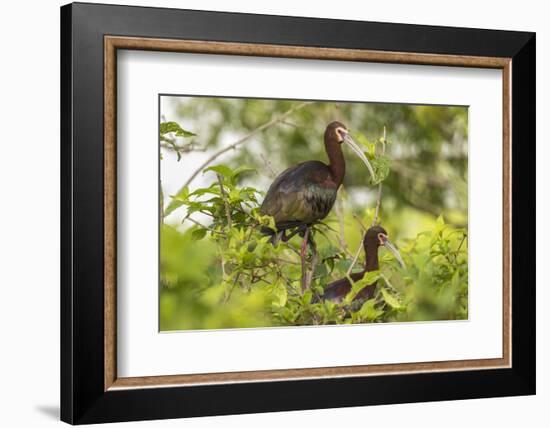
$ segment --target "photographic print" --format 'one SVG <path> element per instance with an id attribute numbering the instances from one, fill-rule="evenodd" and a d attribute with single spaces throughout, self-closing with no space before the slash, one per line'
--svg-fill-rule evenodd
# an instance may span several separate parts
<path id="1" fill-rule="evenodd" d="M 213 97 L 164 94 L 159 97 L 160 331 L 308 326 L 423 321 L 468 320 L 468 107 L 460 106 L 393 104 L 360 102 Z"/>

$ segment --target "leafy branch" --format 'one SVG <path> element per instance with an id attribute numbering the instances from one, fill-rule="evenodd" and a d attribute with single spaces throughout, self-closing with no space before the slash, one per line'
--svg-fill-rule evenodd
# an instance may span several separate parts
<path id="1" fill-rule="evenodd" d="M 256 172 L 248 167 L 233 168 L 227 165 L 210 165 L 219 155 L 237 147 L 277 123 L 284 123 L 282 116 L 278 116 L 227 147 L 217 151 L 188 178 L 185 184 L 172 198 L 165 211 L 166 216 L 183 205 L 188 212 L 183 220 L 192 224 L 187 230 L 179 234 L 193 241 L 192 247 L 211 249 L 212 256 L 207 267 L 202 269 L 196 293 L 190 293 L 203 304 L 223 312 L 245 302 L 261 306 L 262 316 L 269 320 L 269 325 L 333 324 L 421 319 L 427 308 L 433 308 L 433 295 L 450 303 L 443 307 L 440 317 L 447 319 L 462 319 L 467 316 L 467 241 L 465 231 L 453 228 L 440 218 L 435 228 L 400 246 L 411 267 L 406 276 L 398 270 L 393 259 L 381 249 L 381 270 L 367 273 L 361 280 L 352 282 L 352 289 L 341 303 L 317 300 L 327 285 L 335 279 L 350 277 L 363 252 L 363 242 L 367 227 L 356 213 L 344 211 L 342 191 L 338 197 L 333 216 L 305 231 L 305 241 L 296 238 L 273 245 L 262 231 L 264 227 L 274 228 L 274 218 L 261 215 L 259 210 L 262 192 L 253 187 L 242 184 L 242 176 Z M 379 222 L 383 181 L 388 177 L 390 164 L 386 154 L 386 128 L 382 137 L 373 143 L 360 136 L 356 138 L 362 142 L 375 170 L 374 182 L 377 186 L 376 206 L 368 212 L 367 219 L 373 213 L 372 225 Z M 362 235 L 356 250 L 352 253 L 346 242 L 344 231 L 346 219 L 354 224 L 355 233 Z M 163 269 L 161 280 L 164 287 L 189 287 L 187 283 Z M 365 302 L 352 301 L 357 293 L 372 283 L 378 283 L 374 296 Z M 189 184 L 200 173 L 213 177 L 209 185 L 190 191 Z M 286 116 L 308 104 L 303 103 L 286 112 Z M 194 212 L 206 216 L 206 220 L 195 220 Z M 169 127 L 174 136 L 178 133 L 177 128 Z M 168 233 L 169 226 L 163 224 L 163 233 Z M 192 138 L 181 133 L 177 138 Z M 269 161 L 264 159 L 265 167 L 269 170 Z M 309 247 L 311 257 L 304 257 Z"/>
<path id="2" fill-rule="evenodd" d="M 159 127 L 161 147 L 175 151 L 177 155 L 177 160 L 181 161 L 181 153 L 193 151 L 197 148 L 193 142 L 186 145 L 182 146 L 176 144 L 176 137 L 187 138 L 194 137 L 197 135 L 190 131 L 183 129 L 178 123 L 171 121 L 167 122 L 161 122 Z"/>

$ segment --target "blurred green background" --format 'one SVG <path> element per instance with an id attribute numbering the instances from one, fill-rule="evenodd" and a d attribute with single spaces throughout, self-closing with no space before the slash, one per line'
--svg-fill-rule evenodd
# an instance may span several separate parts
<path id="1" fill-rule="evenodd" d="M 235 184 L 238 188 L 250 187 L 264 193 L 275 176 L 289 166 L 307 160 L 327 161 L 323 141 L 324 130 L 329 121 L 340 120 L 356 136 L 376 143 L 386 133 L 385 154 L 391 161 L 389 174 L 382 187 L 380 222 L 400 249 L 407 264 L 407 270 L 399 270 L 388 255 L 381 250 L 382 268 L 391 287 L 392 301 L 385 293 L 364 307 L 361 313 L 353 314 L 339 306 L 312 304 L 310 298 L 294 293 L 293 276 L 300 276 L 297 268 L 284 273 L 291 278 L 284 284 L 248 284 L 241 282 L 227 295 L 226 273 L 222 272 L 220 253 L 224 248 L 208 228 L 212 219 L 197 211 L 184 222 L 189 206 L 183 204 L 166 216 L 161 227 L 160 330 L 261 327 L 286 325 L 455 319 L 467 319 L 468 111 L 466 107 L 330 102 L 313 102 L 295 111 L 284 120 L 255 135 L 237 148 L 229 151 L 212 163 L 234 169 L 245 166 L 256 170 L 239 176 Z M 198 166 L 211 155 L 300 104 L 300 101 L 162 96 L 161 102 L 161 122 L 174 121 L 191 134 L 166 133 L 161 142 L 161 175 L 162 203 L 164 210 Z M 340 278 L 362 238 L 361 224 L 371 225 L 378 187 L 366 184 L 367 172 L 360 160 L 348 148 L 343 148 L 347 166 L 345 179 L 336 204 L 326 221 L 333 229 L 327 239 L 319 237 L 319 248 L 338 262 L 331 272 L 321 272 L 315 281 L 319 290 L 331 280 Z M 189 185 L 189 191 L 207 187 L 216 182 L 216 174 L 201 173 Z M 282 251 L 269 257 L 286 256 Z"/>

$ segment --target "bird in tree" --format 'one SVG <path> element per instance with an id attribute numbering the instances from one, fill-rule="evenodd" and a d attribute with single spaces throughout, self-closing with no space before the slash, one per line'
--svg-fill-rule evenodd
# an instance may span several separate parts
<path id="1" fill-rule="evenodd" d="M 329 161 L 328 165 L 320 161 L 314 160 L 306 161 L 290 167 L 280 174 L 271 185 L 260 208 L 260 214 L 272 216 L 275 220 L 276 230 L 264 228 L 264 233 L 273 234 L 273 243 L 281 239 L 285 242 L 297 233 L 301 234 L 304 238 L 303 250 L 308 242 L 309 227 L 327 216 L 331 210 L 336 199 L 338 189 L 342 183 L 345 176 L 346 165 L 341 145 L 345 142 L 365 164 L 374 179 L 374 171 L 369 161 L 363 152 L 351 137 L 346 127 L 338 121 L 333 121 L 326 128 L 324 135 L 325 148 Z M 285 231 L 294 230 L 287 236 Z"/>
<path id="2" fill-rule="evenodd" d="M 382 227 L 377 225 L 368 229 L 363 240 L 363 245 L 365 252 L 366 259 L 364 268 L 361 272 L 351 273 L 349 276 L 354 283 L 363 279 L 367 272 L 371 272 L 379 270 L 378 248 L 382 246 L 391 251 L 402 267 L 406 267 L 399 252 L 389 239 L 386 230 Z M 346 296 L 352 289 L 352 284 L 347 277 L 335 281 L 327 285 L 322 296 L 314 301 L 325 300 L 332 301 L 338 303 L 342 302 Z M 355 303 L 361 303 L 373 297 L 377 284 L 376 280 L 373 284 L 368 284 L 357 293 L 351 302 Z"/>

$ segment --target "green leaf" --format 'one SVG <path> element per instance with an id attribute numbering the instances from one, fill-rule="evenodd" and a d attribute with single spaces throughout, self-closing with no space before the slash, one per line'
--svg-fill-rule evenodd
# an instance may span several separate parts
<path id="1" fill-rule="evenodd" d="M 203 170 L 203 174 L 209 171 L 212 171 L 224 177 L 229 179 L 233 177 L 234 171 L 226 165 L 220 165 L 222 164 L 218 165 L 217 165 L 206 168 Z"/>
<path id="2" fill-rule="evenodd" d="M 189 193 L 189 189 L 187 186 L 182 189 L 175 195 L 170 196 L 172 199 L 164 211 L 165 217 L 180 207 L 188 202 Z"/>
<path id="3" fill-rule="evenodd" d="M 191 196 L 202 196 L 206 194 L 220 195 L 221 193 L 219 187 L 220 186 L 216 183 L 217 184 L 210 186 L 212 187 L 205 188 L 201 188 L 197 189 L 188 195 Z"/>
<path id="4" fill-rule="evenodd" d="M 454 289 L 458 288 L 460 284 L 459 275 L 459 270 L 456 270 L 453 275 L 451 280 L 451 284 Z"/>
<path id="5" fill-rule="evenodd" d="M 202 239 L 206 236 L 207 230 L 208 229 L 202 228 L 197 228 L 192 231 L 191 238 L 192 240 L 197 241 Z"/>
<path id="6" fill-rule="evenodd" d="M 161 137 L 170 132 L 174 132 L 176 136 L 181 137 L 187 138 L 189 137 L 196 136 L 196 134 L 190 131 L 184 129 L 176 122 L 171 121 L 169 122 L 162 122 L 160 125 L 160 133 Z"/>
<path id="7" fill-rule="evenodd" d="M 284 282 L 279 280 L 274 284 L 273 289 L 273 295 L 274 295 L 276 299 L 273 303 L 277 306 L 281 306 L 279 307 L 285 306 L 288 298 L 286 286 L 285 286 Z"/>
<path id="8" fill-rule="evenodd" d="M 381 155 L 370 159 L 371 164 L 375 173 L 375 178 L 371 180 L 372 184 L 377 184 L 385 180 L 389 174 L 390 170 L 390 161 L 388 157 Z"/>
<path id="9" fill-rule="evenodd" d="M 373 321 L 380 317 L 385 311 L 375 308 L 376 301 L 374 299 L 370 299 L 365 302 L 362 306 L 358 312 L 360 316 L 368 321 Z"/>
<path id="10" fill-rule="evenodd" d="M 366 148 L 367 156 L 374 157 L 375 153 L 376 145 L 368 140 L 362 133 L 356 132 L 352 135 L 354 141 Z"/>
<path id="11" fill-rule="evenodd" d="M 328 246 L 320 248 L 319 250 L 319 254 L 322 259 L 324 259 L 332 257 L 337 255 L 340 254 L 341 250 L 335 246 L 330 244 Z"/>
<path id="12" fill-rule="evenodd" d="M 380 291 L 384 300 L 391 308 L 396 309 L 402 309 L 404 308 L 396 297 L 389 293 L 384 287 L 380 288 Z"/>
<path id="13" fill-rule="evenodd" d="M 378 280 L 380 277 L 380 271 L 378 270 L 375 271 L 367 272 L 363 278 L 362 280 L 366 282 L 367 284 L 371 284 Z"/>
<path id="14" fill-rule="evenodd" d="M 380 276 L 380 272 L 378 271 L 367 272 L 363 278 L 359 280 L 354 282 L 350 291 L 344 298 L 344 302 L 348 304 L 352 302 L 356 295 L 365 287 L 372 284 L 378 280 Z"/>
<path id="15" fill-rule="evenodd" d="M 307 305 L 308 304 L 311 302 L 312 296 L 312 292 L 311 290 L 307 290 L 302 297 L 302 302 Z"/>
<path id="16" fill-rule="evenodd" d="M 238 179 L 241 175 L 253 172 L 257 171 L 255 170 L 257 169 L 249 167 L 243 166 L 242 166 L 233 171 L 233 174 L 231 178 L 232 184 L 236 184 L 236 183 Z"/>

